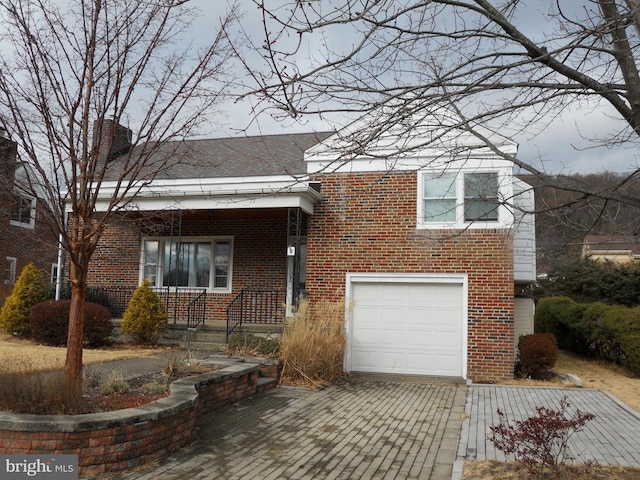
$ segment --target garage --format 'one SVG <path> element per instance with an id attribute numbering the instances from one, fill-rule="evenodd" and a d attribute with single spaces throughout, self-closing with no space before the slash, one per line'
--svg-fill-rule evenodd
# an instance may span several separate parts
<path id="1" fill-rule="evenodd" d="M 385 373 L 466 377 L 466 342 L 467 280 L 466 275 L 376 274 L 347 274 L 347 296 L 350 306 L 347 316 L 347 342 L 345 354 L 345 370 L 355 372 Z"/>

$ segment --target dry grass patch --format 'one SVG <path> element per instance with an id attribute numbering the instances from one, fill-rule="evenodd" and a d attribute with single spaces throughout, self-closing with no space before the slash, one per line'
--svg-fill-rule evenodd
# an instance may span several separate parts
<path id="1" fill-rule="evenodd" d="M 286 384 L 310 386 L 314 388 L 333 383 L 338 378 L 344 376 L 343 365 L 345 342 L 344 320 L 345 316 L 345 307 L 343 302 L 324 302 L 310 306 L 305 300 L 284 328 L 281 343 L 281 356 L 283 364 L 281 382 Z"/>
<path id="2" fill-rule="evenodd" d="M 571 374 L 578 376 L 583 382 L 583 387 L 596 389 L 609 392 L 640 413 L 640 378 L 634 376 L 627 370 L 617 365 L 583 357 L 566 351 L 559 351 L 558 357 L 554 371 L 562 375 Z M 501 383 L 523 386 L 550 386 L 567 387 L 559 377 L 548 380 L 515 379 Z"/>
<path id="3" fill-rule="evenodd" d="M 592 388 L 609 392 L 640 413 L 640 378 L 634 376 L 627 370 L 617 365 L 606 362 L 588 359 L 579 356 L 568 352 L 561 352 L 556 365 L 556 370 L 560 373 L 564 374 L 571 373 L 579 377 L 584 383 L 584 388 Z"/>
<path id="4" fill-rule="evenodd" d="M 17 338 L 6 334 L 0 334 L 0 365 L 11 363 L 16 359 L 27 357 L 31 359 L 30 366 L 35 371 L 63 368 L 66 356 L 66 347 L 52 347 L 40 345 L 30 340 Z M 88 364 L 153 355 L 168 350 L 164 348 L 151 348 L 127 346 L 101 349 L 83 349 L 83 364 Z"/>
<path id="5" fill-rule="evenodd" d="M 80 413 L 86 400 L 76 392 L 67 391 L 60 386 L 64 384 L 64 366 L 66 355 L 66 348 L 39 345 L 32 341 L 0 333 L 0 411 L 40 414 L 61 414 Z M 116 347 L 109 349 L 83 349 L 83 364 L 89 364 L 152 355 L 167 350 L 156 348 L 141 348 Z"/>
<path id="6" fill-rule="evenodd" d="M 578 465 L 568 465 L 563 468 L 563 477 L 557 477 L 550 476 L 546 477 L 533 476 L 513 462 L 483 461 L 477 461 L 475 462 L 465 462 L 463 470 L 462 480 L 541 480 L 544 478 L 557 478 L 587 480 L 596 480 L 600 479 L 615 480 L 637 480 L 640 476 L 640 469 L 628 467 L 605 466 L 589 467 Z"/>

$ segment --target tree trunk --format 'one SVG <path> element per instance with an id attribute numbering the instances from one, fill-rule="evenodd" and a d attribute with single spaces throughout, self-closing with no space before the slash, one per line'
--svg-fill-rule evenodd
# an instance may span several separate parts
<path id="1" fill-rule="evenodd" d="M 71 287 L 71 304 L 69 316 L 69 323 L 67 345 L 67 350 L 64 374 L 65 385 L 68 392 L 78 396 L 82 394 L 82 371 L 83 337 L 84 311 L 86 288 L 86 269 L 79 268 L 72 263 L 70 275 Z"/>

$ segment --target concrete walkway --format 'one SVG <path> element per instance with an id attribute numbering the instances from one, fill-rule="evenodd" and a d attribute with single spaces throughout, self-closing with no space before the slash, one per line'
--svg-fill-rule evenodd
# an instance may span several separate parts
<path id="1" fill-rule="evenodd" d="M 504 454 L 496 449 L 487 439 L 491 435 L 490 426 L 499 424 L 498 409 L 504 412 L 509 421 L 524 420 L 534 415 L 536 407 L 559 408 L 561 400 L 566 396 L 570 406 L 569 410 L 572 414 L 576 409 L 594 414 L 595 418 L 586 424 L 584 430 L 575 434 L 569 441 L 569 452 L 580 464 L 592 459 L 602 465 L 640 466 L 640 414 L 610 395 L 592 389 L 528 387 L 489 385 L 471 385 L 469 389 L 469 394 L 465 410 L 466 416 L 463 426 L 456 467 L 457 470 L 461 468 L 461 463 L 466 460 L 505 460 Z"/>
<path id="2" fill-rule="evenodd" d="M 275 391 L 247 399 L 219 410 L 204 419 L 199 427 L 198 440 L 191 446 L 147 469 L 114 475 L 107 478 L 131 480 L 224 479 L 363 479 L 419 479 L 450 480 L 456 455 L 467 391 L 464 384 L 421 383 L 417 380 L 404 381 L 398 378 L 357 377 L 317 392 L 299 388 L 278 387 Z"/>

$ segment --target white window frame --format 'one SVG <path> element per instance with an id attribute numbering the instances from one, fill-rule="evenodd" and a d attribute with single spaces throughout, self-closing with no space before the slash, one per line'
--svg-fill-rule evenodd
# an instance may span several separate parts
<path id="1" fill-rule="evenodd" d="M 11 219 L 10 224 L 13 226 L 18 226 L 18 227 L 34 229 L 35 228 L 36 212 L 36 201 L 35 197 L 30 196 L 20 192 L 15 192 L 15 196 L 18 202 L 25 200 L 30 201 L 29 222 L 23 222 Z M 13 207 L 10 215 L 13 217 Z M 20 208 L 20 204 L 18 203 L 17 207 Z"/>
<path id="2" fill-rule="evenodd" d="M 185 286 L 178 286 L 177 289 L 191 289 L 206 288 L 206 292 L 217 293 L 232 293 L 233 265 L 233 258 L 234 244 L 232 236 L 217 236 L 213 237 L 182 237 L 178 243 L 211 243 L 211 263 L 209 273 L 209 284 L 207 287 Z M 156 269 L 156 284 L 151 288 L 158 288 L 175 287 L 172 285 L 163 285 L 164 259 L 164 246 L 172 242 L 177 243 L 176 238 L 166 237 L 144 237 L 141 242 L 140 255 L 139 284 L 142 284 L 145 277 L 145 246 L 147 241 L 155 241 L 159 242 L 158 257 L 158 261 L 154 264 Z M 214 287 L 215 277 L 215 247 L 218 242 L 228 242 L 229 246 L 229 261 L 226 287 Z"/>
<path id="3" fill-rule="evenodd" d="M 50 275 L 50 283 L 54 285 L 57 281 L 58 275 L 58 265 L 57 263 L 53 263 L 51 264 Z"/>
<path id="4" fill-rule="evenodd" d="M 17 258 L 13 257 L 6 257 L 5 270 L 4 277 L 4 284 L 9 285 L 14 285 L 16 280 Z"/>
<path id="5" fill-rule="evenodd" d="M 446 173 L 433 171 L 423 170 L 418 171 L 417 206 L 417 229 L 472 229 L 495 228 L 505 228 L 513 226 L 513 214 L 505 204 L 504 198 L 512 198 L 512 186 L 510 180 L 511 170 L 503 168 L 476 168 L 472 169 L 459 169 L 454 172 L 451 168 Z M 498 205 L 497 220 L 476 220 L 466 221 L 464 207 L 465 195 L 464 174 L 493 173 L 497 174 L 498 192 Z M 442 176 L 455 174 L 456 205 L 455 210 L 455 221 L 426 221 L 425 216 L 425 181 L 430 178 L 438 178 Z"/>

